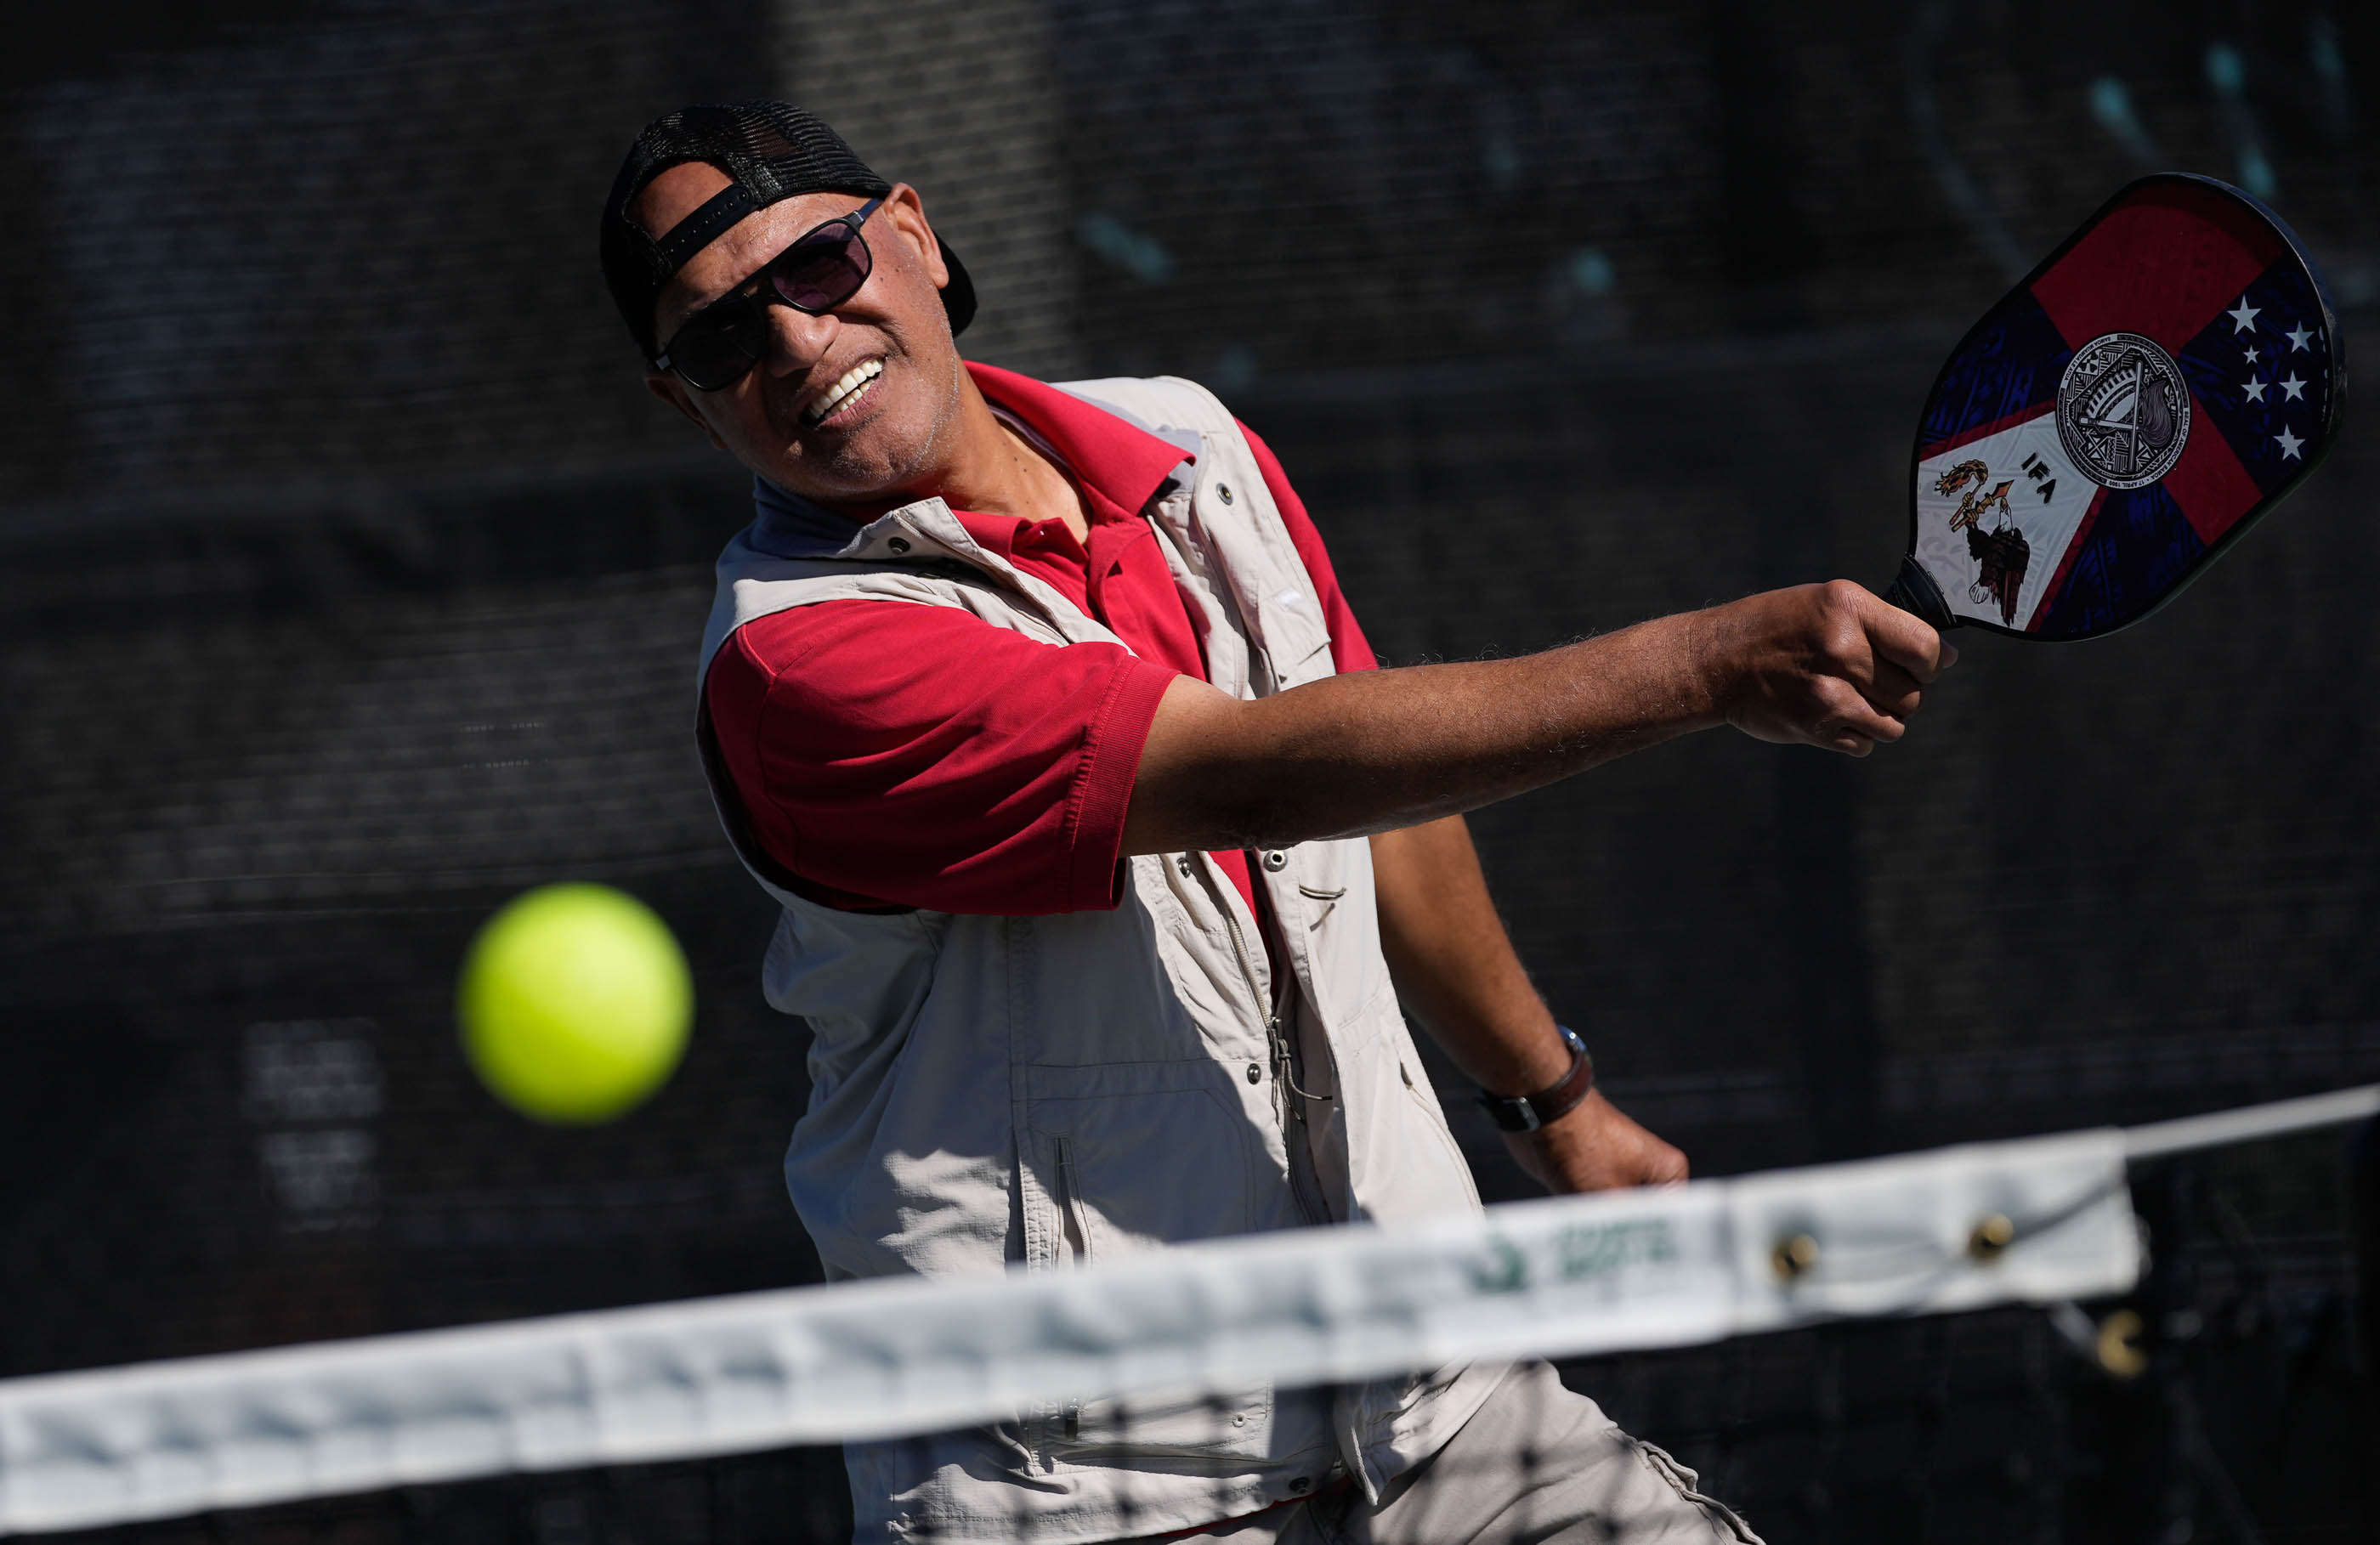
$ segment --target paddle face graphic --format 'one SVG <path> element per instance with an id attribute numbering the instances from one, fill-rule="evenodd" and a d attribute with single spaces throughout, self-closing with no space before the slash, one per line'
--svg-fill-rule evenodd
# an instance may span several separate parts
<path id="1" fill-rule="evenodd" d="M 2307 476 L 2334 441 L 2343 403 L 2346 368 L 2333 308 L 2302 247 L 2277 217 L 2250 197 L 2211 178 L 2163 174 L 2128 185 L 1976 324 L 1946 362 L 1921 416 L 1913 458 L 1911 553 L 1888 598 L 1942 626 L 1974 626 L 2041 641 L 2105 634 L 2140 619 L 2178 590 Z"/>

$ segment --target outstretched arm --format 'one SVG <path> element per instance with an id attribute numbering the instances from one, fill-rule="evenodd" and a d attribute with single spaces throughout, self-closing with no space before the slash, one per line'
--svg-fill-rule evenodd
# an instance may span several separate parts
<path id="1" fill-rule="evenodd" d="M 1763 740 L 1810 743 L 1860 755 L 1901 735 L 1927 684 L 1956 655 L 1930 626 L 1856 585 L 1842 581 L 1767 593 L 1517 659 L 1354 672 L 1246 702 L 1184 676 L 1168 686 L 1143 749 L 1121 844 L 1125 853 L 1171 852 L 1370 835 L 1384 949 L 1401 997 L 1484 1088 L 1512 1096 L 1548 1087 L 1569 1068 L 1568 1055 L 1497 918 L 1460 814 L 1694 730 L 1730 723 Z M 1593 1094 L 1567 1116 L 1512 1145 L 1522 1165 L 1556 1189 L 1585 1189 L 1682 1178 L 1685 1158 Z"/>
<path id="2" fill-rule="evenodd" d="M 1923 690 L 1956 655 L 1929 625 L 1846 581 L 1759 594 L 1728 605 L 1657 620 L 1559 649 L 1512 659 L 1365 671 L 1337 676 L 1248 702 L 1184 676 L 1167 688 L 1142 752 L 1122 841 L 1125 854 L 1270 845 L 1387 832 L 1478 807 L 1691 730 L 1730 722 L 1761 739 L 1817 744 L 1857 755 L 1900 736 Z"/>
<path id="3" fill-rule="evenodd" d="M 1529 982 L 1492 903 L 1464 821 L 1452 816 L 1371 838 L 1382 945 L 1400 998 L 1466 1072 L 1491 1092 L 1516 1096 L 1548 1087 L 1568 1070 L 1571 1059 L 1549 1011 Z M 1597 1091 L 1567 1115 L 1530 1134 L 1504 1134 L 1514 1158 L 1534 1177 L 1558 1192 L 1681 1181 L 1687 1174 L 1686 1156 L 1618 1111 Z"/>

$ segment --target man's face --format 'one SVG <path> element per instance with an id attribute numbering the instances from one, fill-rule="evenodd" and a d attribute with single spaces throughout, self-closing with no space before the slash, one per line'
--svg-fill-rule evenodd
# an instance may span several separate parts
<path id="1" fill-rule="evenodd" d="M 747 375 L 714 392 L 693 389 L 673 372 L 648 372 L 648 385 L 705 429 L 714 444 L 783 489 L 823 502 L 866 505 L 925 495 L 955 439 L 964 375 L 938 293 L 949 275 L 914 189 L 899 184 L 862 228 L 874 262 L 869 278 L 847 301 L 816 317 L 780 304 L 766 307 L 768 348 Z M 745 218 L 698 253 L 679 271 L 656 302 L 656 335 L 663 345 L 702 307 L 742 289 L 768 260 L 817 224 L 853 213 L 866 199 L 840 192 L 783 199 Z M 725 174 L 705 163 L 686 163 L 661 173 L 638 198 L 634 212 L 649 233 L 662 235 L 729 183 Z"/>

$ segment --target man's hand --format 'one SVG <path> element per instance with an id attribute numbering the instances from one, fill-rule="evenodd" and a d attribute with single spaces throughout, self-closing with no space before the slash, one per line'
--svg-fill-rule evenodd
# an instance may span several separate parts
<path id="1" fill-rule="evenodd" d="M 1700 614 L 1706 623 L 1706 660 L 1714 699 L 1727 721 L 1761 741 L 1819 745 L 1859 756 L 1901 737 L 1926 685 L 1957 658 L 1957 651 L 1929 624 L 1846 580 L 1763 593 Z"/>
<path id="2" fill-rule="evenodd" d="M 1683 1182 L 1689 1175 L 1686 1156 L 1617 1110 L 1597 1092 L 1591 1092 L 1578 1106 L 1534 1132 L 1503 1134 L 1511 1153 L 1527 1173 L 1555 1192 L 1572 1192 Z"/>

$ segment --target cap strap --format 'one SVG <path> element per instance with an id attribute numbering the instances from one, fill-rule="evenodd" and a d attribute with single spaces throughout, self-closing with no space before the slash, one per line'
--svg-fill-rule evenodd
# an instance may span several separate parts
<path id="1" fill-rule="evenodd" d="M 674 275 L 689 259 L 734 224 L 761 207 L 741 183 L 731 183 L 679 223 L 655 243 L 656 249 L 666 263 L 668 272 Z"/>

